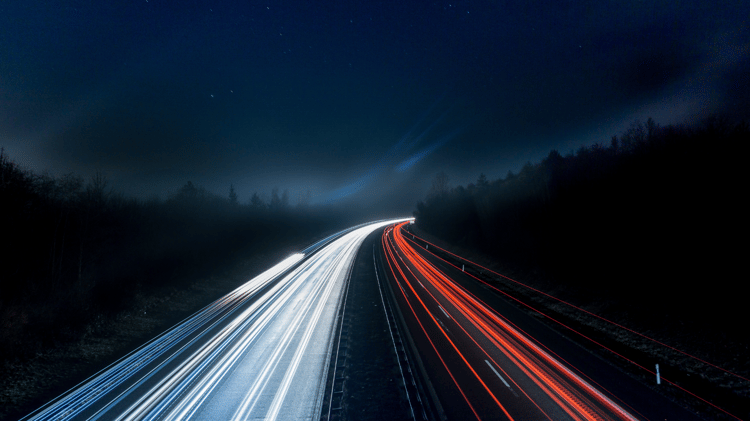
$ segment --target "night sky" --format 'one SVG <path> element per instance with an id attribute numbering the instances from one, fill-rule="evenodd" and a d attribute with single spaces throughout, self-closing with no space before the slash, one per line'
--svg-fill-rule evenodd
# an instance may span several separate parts
<path id="1" fill-rule="evenodd" d="M 553 148 L 564 154 L 583 145 L 607 141 L 636 121 L 652 117 L 660 124 L 688 122 L 714 112 L 742 118 L 750 115 L 750 2 L 685 0 L 503 1 L 322 1 L 94 0 L 10 1 L 0 2 L 0 144 L 11 158 L 28 169 L 58 175 L 73 172 L 86 177 L 101 170 L 117 190 L 138 198 L 167 197 L 189 180 L 225 197 L 232 183 L 244 203 L 256 191 L 268 200 L 272 188 L 289 189 L 292 204 L 300 193 L 310 189 L 313 203 L 354 203 L 372 208 L 397 209 L 409 214 L 417 200 L 424 197 L 436 172 L 446 171 L 453 186 L 474 181 L 482 172 L 493 180 L 543 158 Z"/>

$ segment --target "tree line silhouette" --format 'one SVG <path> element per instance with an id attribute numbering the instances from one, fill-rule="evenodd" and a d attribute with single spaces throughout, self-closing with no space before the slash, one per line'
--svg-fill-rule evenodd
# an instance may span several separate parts
<path id="1" fill-rule="evenodd" d="M 662 315 L 677 313 L 703 324 L 725 323 L 727 315 L 741 317 L 745 300 L 739 292 L 737 275 L 742 261 L 741 249 L 732 238 L 742 239 L 748 205 L 743 200 L 746 161 L 742 146 L 750 142 L 750 127 L 745 123 L 735 124 L 719 117 L 713 117 L 697 124 L 660 126 L 650 119 L 645 123 L 635 123 L 621 135 L 612 137 L 608 145 L 595 144 L 564 155 L 553 149 L 539 164 L 526 163 L 517 174 L 509 171 L 506 177 L 491 181 L 482 174 L 476 183 L 450 188 L 445 173 L 437 175 L 426 199 L 418 203 L 414 213 L 418 227 L 447 241 L 482 253 L 527 273 L 541 273 L 553 280 L 555 289 L 570 292 L 583 302 L 610 301 L 615 310 L 649 306 Z"/>
<path id="2" fill-rule="evenodd" d="M 273 190 L 270 202 L 266 203 L 255 193 L 249 203 L 241 204 L 232 185 L 228 197 L 220 197 L 189 181 L 166 200 L 152 199 L 144 201 L 126 197 L 110 188 L 105 177 L 98 173 L 89 180 L 72 174 L 56 177 L 36 174 L 19 166 L 0 150 L 0 219 L 3 225 L 0 258 L 0 359 L 30 356 L 39 348 L 80 337 L 86 325 L 97 317 L 109 317 L 131 305 L 136 294 L 153 294 L 165 287 L 182 285 L 208 275 L 242 257 L 299 244 L 351 222 L 336 210 L 306 207 L 310 194 L 302 196 L 296 206 L 289 205 L 288 192 Z"/>

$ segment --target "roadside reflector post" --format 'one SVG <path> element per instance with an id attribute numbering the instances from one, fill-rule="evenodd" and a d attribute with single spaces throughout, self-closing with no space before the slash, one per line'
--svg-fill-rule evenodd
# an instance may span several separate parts
<path id="1" fill-rule="evenodd" d="M 466 265 L 462 264 L 462 272 L 466 271 L 465 270 L 465 266 Z"/>
<path id="2" fill-rule="evenodd" d="M 657 362 L 656 367 L 656 380 L 657 384 L 660 384 L 660 376 L 659 365 Z"/>
<path id="3" fill-rule="evenodd" d="M 427 244 L 426 247 L 427 251 L 429 248 L 429 244 Z"/>

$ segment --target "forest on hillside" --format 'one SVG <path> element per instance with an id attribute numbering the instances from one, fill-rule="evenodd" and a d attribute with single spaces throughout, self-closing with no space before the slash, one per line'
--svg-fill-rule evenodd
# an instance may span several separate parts
<path id="1" fill-rule="evenodd" d="M 653 308 L 642 317 L 675 315 L 708 328 L 714 328 L 743 315 L 745 300 L 740 279 L 742 262 L 741 245 L 746 229 L 747 204 L 744 200 L 746 161 L 743 145 L 750 143 L 750 127 L 745 123 L 735 124 L 719 117 L 712 117 L 698 124 L 660 126 L 650 119 L 645 123 L 634 123 L 627 131 L 605 143 L 582 147 L 564 155 L 553 149 L 541 162 L 525 164 L 518 174 L 510 172 L 503 179 L 489 180 L 482 174 L 475 184 L 450 187 L 445 173 L 437 174 L 427 199 L 419 202 L 414 213 L 418 227 L 446 241 L 480 253 L 506 265 L 551 279 L 558 291 L 567 292 L 581 303 L 610 303 L 610 310 L 630 312 L 632 317 L 638 317 L 637 308 Z"/>
<path id="2" fill-rule="evenodd" d="M 0 359 L 33 357 L 36 350 L 80 337 L 86 325 L 98 317 L 110 317 L 131 305 L 136 294 L 155 294 L 163 287 L 185 285 L 234 262 L 239 258 L 311 240 L 328 231 L 345 227 L 350 221 L 332 209 L 309 207 L 303 197 L 297 204 L 290 204 L 288 194 L 274 189 L 268 204 L 255 193 L 248 203 L 240 203 L 232 186 L 227 197 L 220 197 L 189 181 L 166 200 L 140 200 L 128 198 L 109 187 L 105 176 L 98 174 L 87 180 L 73 174 L 57 177 L 36 174 L 17 165 L 5 153 L 0 152 L 0 220 L 2 224 L 0 264 Z"/>

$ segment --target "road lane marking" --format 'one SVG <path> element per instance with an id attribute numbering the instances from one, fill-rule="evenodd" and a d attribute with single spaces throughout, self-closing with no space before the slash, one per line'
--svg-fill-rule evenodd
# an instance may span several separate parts
<path id="1" fill-rule="evenodd" d="M 451 318 L 445 310 L 440 306 L 439 307 L 440 309 L 446 316 L 447 317 L 450 319 Z"/>
<path id="2" fill-rule="evenodd" d="M 452 334 L 452 333 L 439 318 L 435 318 L 439 323 L 447 332 Z"/>
<path id="3" fill-rule="evenodd" d="M 485 360 L 486 363 L 492 370 L 510 390 L 511 387 L 507 382 L 498 372 L 491 363 L 487 360 Z"/>

